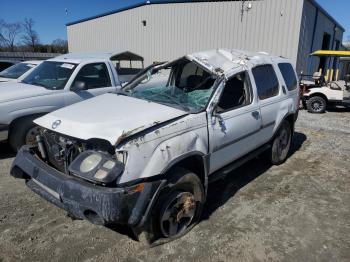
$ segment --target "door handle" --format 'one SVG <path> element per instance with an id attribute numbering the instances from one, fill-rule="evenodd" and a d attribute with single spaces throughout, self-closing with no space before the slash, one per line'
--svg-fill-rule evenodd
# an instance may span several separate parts
<path id="1" fill-rule="evenodd" d="M 261 114 L 257 111 L 253 111 L 255 112 L 252 112 L 252 116 L 256 119 L 259 119 L 260 115 Z"/>

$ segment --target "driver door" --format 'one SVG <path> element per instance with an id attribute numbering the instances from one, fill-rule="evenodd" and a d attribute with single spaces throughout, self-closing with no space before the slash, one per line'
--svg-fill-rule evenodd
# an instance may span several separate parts
<path id="1" fill-rule="evenodd" d="M 111 79 L 110 77 L 110 73 L 107 66 L 103 61 L 98 63 L 93 63 L 84 65 L 80 70 L 72 83 L 70 91 L 67 94 L 66 101 L 66 105 L 68 105 L 82 101 L 99 95 L 114 91 L 116 90 L 116 87 L 112 85 Z M 78 82 L 82 83 L 86 86 L 86 90 L 73 91 L 72 89 Z"/>
<path id="2" fill-rule="evenodd" d="M 259 106 L 253 92 L 249 74 L 248 72 L 241 72 L 227 80 L 215 110 L 215 114 L 209 122 L 209 145 L 211 154 L 210 161 L 210 173 L 214 172 L 225 166 L 256 148 L 261 142 L 259 138 L 259 134 L 261 125 L 261 119 Z"/>

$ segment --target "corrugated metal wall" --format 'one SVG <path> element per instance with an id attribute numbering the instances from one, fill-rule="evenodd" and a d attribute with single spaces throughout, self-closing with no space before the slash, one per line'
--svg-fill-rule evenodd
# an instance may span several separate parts
<path id="1" fill-rule="evenodd" d="M 317 57 L 309 57 L 309 54 L 317 50 L 323 49 L 322 48 L 324 33 L 330 34 L 331 38 L 330 45 L 327 49 L 335 49 L 334 41 L 338 41 L 342 44 L 343 33 L 343 29 L 341 29 L 322 12 L 309 1 L 305 1 L 303 11 L 300 36 L 297 70 L 299 72 L 303 71 L 304 74 L 311 75 L 318 70 L 320 59 Z M 333 64 L 333 59 L 328 59 L 327 64 Z"/>
<path id="2" fill-rule="evenodd" d="M 276 55 L 280 55 L 291 58 L 296 64 L 303 6 L 303 0 L 261 0 L 259 1 L 251 1 L 252 8 L 241 15 L 241 1 L 190 3 L 162 4 L 155 4 L 144 6 L 92 20 L 68 26 L 68 39 L 70 52 L 122 49 L 127 49 L 140 54 L 144 56 L 146 64 L 156 61 L 168 60 L 195 51 L 221 47 L 241 49 L 256 51 L 265 51 Z M 142 21 L 146 21 L 147 25 L 143 26 Z"/>

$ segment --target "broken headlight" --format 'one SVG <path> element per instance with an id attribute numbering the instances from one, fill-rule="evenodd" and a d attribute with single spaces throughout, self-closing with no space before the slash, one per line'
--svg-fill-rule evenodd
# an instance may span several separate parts
<path id="1" fill-rule="evenodd" d="M 105 153 L 88 150 L 78 155 L 74 161 L 70 164 L 69 168 L 69 172 L 70 172 L 77 176 L 90 181 L 104 184 L 108 184 L 116 180 L 118 176 L 122 174 L 124 170 L 124 164 L 120 161 L 113 159 L 111 155 Z"/>

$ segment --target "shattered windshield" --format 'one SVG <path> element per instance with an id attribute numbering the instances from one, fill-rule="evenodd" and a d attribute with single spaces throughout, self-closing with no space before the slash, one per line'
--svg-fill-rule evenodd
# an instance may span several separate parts
<path id="1" fill-rule="evenodd" d="M 19 63 L 17 64 L 12 66 L 6 69 L 0 73 L 0 77 L 10 78 L 12 79 L 16 79 L 23 75 L 25 73 L 32 68 L 36 66 L 35 65 L 28 63 Z"/>
<path id="2" fill-rule="evenodd" d="M 22 80 L 23 83 L 45 87 L 46 89 L 55 90 L 63 89 L 70 77 L 74 71 L 77 65 L 75 64 L 62 62 L 46 61 L 38 66 L 26 77 Z"/>
<path id="3" fill-rule="evenodd" d="M 187 60 L 187 59 L 183 59 L 168 67 L 162 68 L 152 68 L 150 69 L 123 88 L 123 94 L 141 99 L 163 104 L 170 106 L 189 112 L 195 112 L 202 111 L 206 106 L 213 92 L 214 88 L 215 77 L 193 62 Z"/>

